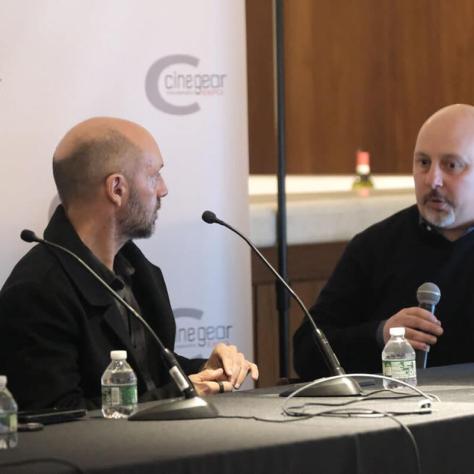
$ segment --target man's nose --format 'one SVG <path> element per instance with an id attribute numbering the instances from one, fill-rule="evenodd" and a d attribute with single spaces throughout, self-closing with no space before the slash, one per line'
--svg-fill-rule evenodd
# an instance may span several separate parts
<path id="1" fill-rule="evenodd" d="M 157 194 L 159 198 L 165 197 L 168 193 L 168 189 L 166 184 L 163 178 L 161 178 L 157 191 Z"/>
<path id="2" fill-rule="evenodd" d="M 433 189 L 444 186 L 443 185 L 443 173 L 439 166 L 435 164 L 432 164 L 427 174 L 426 175 L 426 184 L 430 186 Z"/>

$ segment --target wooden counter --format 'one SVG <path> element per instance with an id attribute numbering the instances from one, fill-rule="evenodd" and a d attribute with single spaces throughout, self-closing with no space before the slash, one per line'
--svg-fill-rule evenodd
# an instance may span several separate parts
<path id="1" fill-rule="evenodd" d="M 306 182 L 299 186 L 295 179 L 291 184 L 287 204 L 288 238 L 288 272 L 291 286 L 307 306 L 311 306 L 333 270 L 347 243 L 356 233 L 402 209 L 415 203 L 413 188 L 389 189 L 378 189 L 363 197 L 349 190 L 325 190 L 312 193 L 306 177 Z M 276 308 L 276 294 L 274 277 L 253 254 L 252 257 L 252 278 L 254 325 L 255 359 L 260 369 L 260 380 L 258 385 L 262 387 L 274 385 L 279 378 L 278 315 Z M 276 268 L 277 262 L 276 237 L 276 197 L 267 189 L 263 192 L 250 194 L 251 238 Z M 293 300 L 290 307 L 289 335 L 290 339 L 290 367 L 292 367 L 292 354 L 291 340 L 294 332 L 301 322 L 303 315 Z M 312 186 L 321 184 L 317 177 Z M 351 182 L 345 179 L 345 185 Z M 291 376 L 297 375 L 292 371 Z"/>

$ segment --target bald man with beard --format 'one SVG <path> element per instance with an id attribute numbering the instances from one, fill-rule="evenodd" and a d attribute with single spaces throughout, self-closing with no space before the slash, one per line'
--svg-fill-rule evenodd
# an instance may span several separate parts
<path id="1" fill-rule="evenodd" d="M 135 319 L 82 267 L 71 257 L 62 251 L 39 245 L 29 251 L 15 267 L 0 293 L 0 373 L 8 375 L 9 386 L 21 409 L 101 407 L 101 375 L 109 363 L 111 350 L 124 349 L 128 351 L 128 359 L 137 374 L 139 402 L 175 396 L 179 394 L 162 362 L 158 348 L 140 323 Z M 176 327 L 164 280 L 160 269 L 149 262 L 131 240 L 152 236 L 162 199 L 168 191 L 162 175 L 163 161 L 158 145 L 148 131 L 136 123 L 116 118 L 100 117 L 84 121 L 70 130 L 56 148 L 53 159 L 53 174 L 62 204 L 57 208 L 44 233 L 45 239 L 63 246 L 79 256 L 132 306 L 141 314 L 159 336 L 167 348 L 173 351 Z M 201 396 L 239 387 L 248 374 L 254 379 L 258 379 L 258 369 L 231 345 L 217 344 L 208 360 L 176 357 Z"/>
<path id="2" fill-rule="evenodd" d="M 441 109 L 428 119 L 420 129 L 414 149 L 413 164 L 416 204 L 374 225 L 354 237 L 347 247 L 334 272 L 311 309 L 311 315 L 327 337 L 347 372 L 381 372 L 381 352 L 389 337 L 389 328 L 401 326 L 406 328 L 406 337 L 416 350 L 429 351 L 428 366 L 474 362 L 474 106 L 457 103 Z M 294 336 L 294 357 L 296 370 L 305 380 L 327 375 L 327 370 L 313 339 L 311 328 L 305 321 Z M 441 297 L 435 315 L 419 307 L 416 298 L 417 288 L 425 282 L 433 282 L 441 289 Z"/>

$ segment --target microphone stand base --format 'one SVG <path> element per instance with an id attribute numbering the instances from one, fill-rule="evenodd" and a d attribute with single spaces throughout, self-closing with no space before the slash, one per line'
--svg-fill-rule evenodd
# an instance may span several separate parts
<path id="1" fill-rule="evenodd" d="M 359 396 L 363 394 L 359 384 L 354 380 L 349 377 L 343 377 L 343 378 L 324 380 L 324 379 L 318 384 L 311 386 L 295 395 L 295 397 L 334 397 Z M 295 391 L 295 389 L 289 389 L 279 395 L 284 397 L 289 395 Z"/>
<path id="2" fill-rule="evenodd" d="M 129 416 L 128 420 L 134 421 L 155 420 L 168 420 L 191 419 L 214 418 L 218 417 L 218 412 L 214 406 L 200 397 L 194 397 L 189 399 L 181 398 L 176 398 L 159 401 L 148 407 L 142 409 Z"/>

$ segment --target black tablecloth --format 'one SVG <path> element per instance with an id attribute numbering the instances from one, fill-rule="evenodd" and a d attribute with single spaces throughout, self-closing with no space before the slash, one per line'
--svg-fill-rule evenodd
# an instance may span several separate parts
<path id="1" fill-rule="evenodd" d="M 415 454 L 408 435 L 390 418 L 335 418 L 321 417 L 284 423 L 275 423 L 245 419 L 222 418 L 202 420 L 148 421 L 104 420 L 96 413 L 90 413 L 87 419 L 48 426 L 41 432 L 19 433 L 18 448 L 0 451 L 0 473 L 71 473 L 75 470 L 59 462 L 64 461 L 80 468 L 76 472 L 99 473 L 194 473 L 198 474 L 295 473 L 345 474 L 350 473 L 416 473 Z M 419 375 L 419 387 L 441 397 L 442 402 L 433 404 L 432 414 L 400 416 L 400 420 L 408 425 L 415 438 L 421 456 L 422 472 L 427 474 L 474 473 L 471 458 L 471 435 L 474 431 L 474 364 L 456 366 L 428 369 Z M 284 387 L 213 396 L 212 400 L 221 416 L 255 416 L 275 420 L 287 420 L 281 409 L 284 400 L 277 395 Z M 417 408 L 418 399 L 396 400 L 363 401 L 359 406 L 381 410 L 409 411 Z M 5 463 L 22 462 L 27 464 L 8 468 Z M 301 398 L 291 404 L 300 404 L 311 399 Z M 325 403 L 336 403 L 339 399 L 324 399 Z"/>

